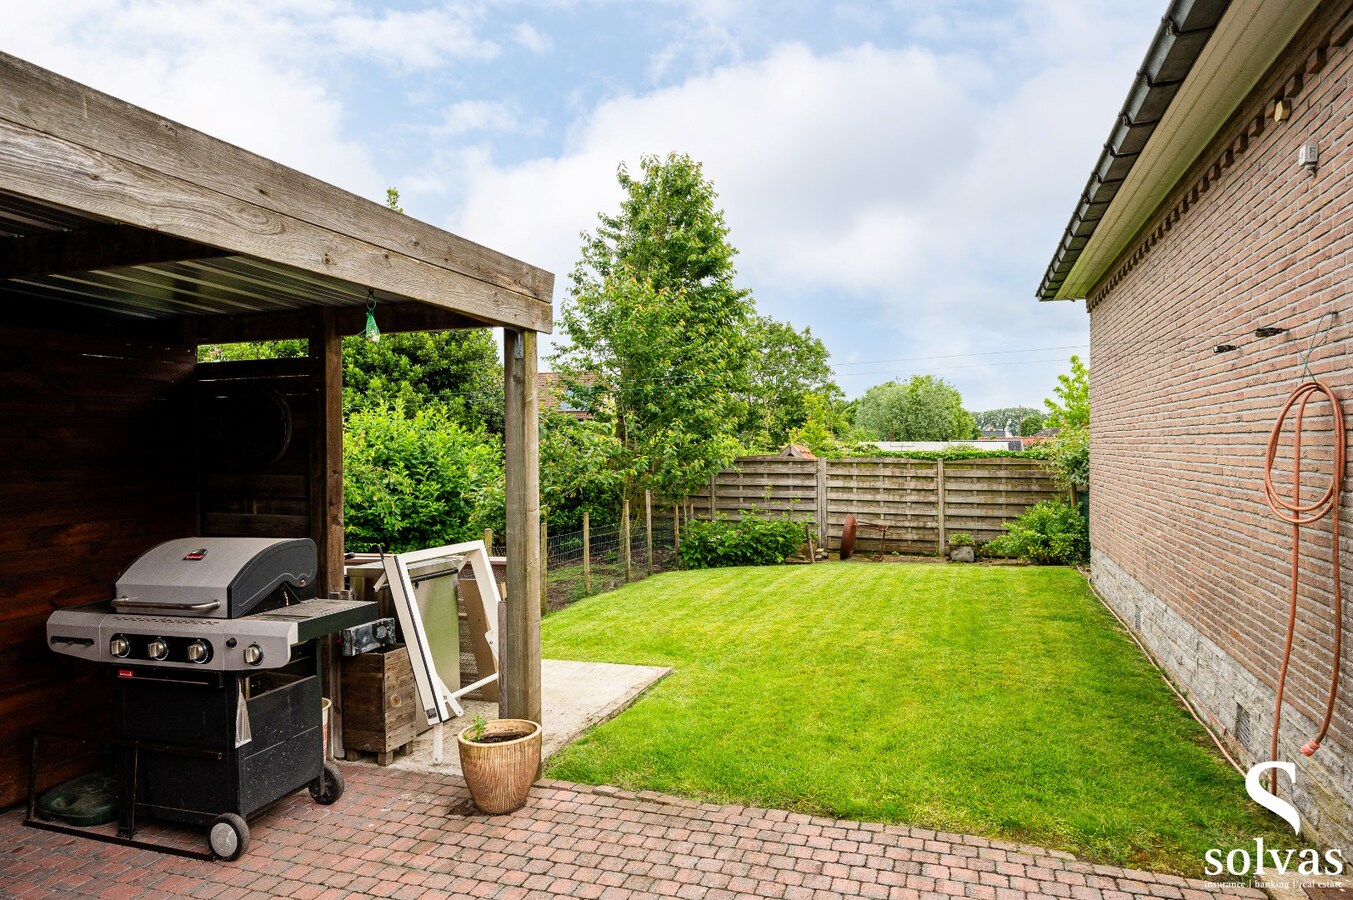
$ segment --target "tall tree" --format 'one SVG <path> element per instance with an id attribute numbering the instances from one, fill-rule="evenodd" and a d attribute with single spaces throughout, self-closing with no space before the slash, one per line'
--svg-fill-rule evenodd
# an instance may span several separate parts
<path id="1" fill-rule="evenodd" d="M 1090 474 L 1090 402 L 1089 398 L 1090 372 L 1077 355 L 1070 357 L 1070 372 L 1058 375 L 1058 384 L 1053 390 L 1055 398 L 1046 398 L 1043 403 L 1049 411 L 1045 426 L 1061 429 L 1050 449 L 1052 463 L 1064 481 L 1077 486 L 1088 485 Z"/>
<path id="2" fill-rule="evenodd" d="M 839 403 L 843 394 L 835 382 L 826 347 L 808 328 L 798 331 L 792 325 L 760 315 L 753 320 L 749 335 L 753 349 L 749 363 L 750 384 L 739 429 L 741 442 L 748 448 L 776 450 L 785 444 L 794 430 L 804 426 L 810 417 L 810 403 L 815 400 L 828 406 Z"/>
<path id="3" fill-rule="evenodd" d="M 1037 408 L 1021 406 L 980 411 L 973 414 L 977 426 L 981 429 L 1002 429 L 1007 430 L 1014 434 L 1019 434 L 1024 421 L 1028 416 L 1036 414 L 1042 418 L 1042 414 Z"/>
<path id="4" fill-rule="evenodd" d="M 894 380 L 872 387 L 860 400 L 856 410 L 856 426 L 876 440 L 891 441 L 940 441 L 970 439 L 978 433 L 972 415 L 963 409 L 960 392 L 945 380 L 929 375 L 916 375 L 904 384 Z"/>
<path id="5" fill-rule="evenodd" d="M 584 399 L 597 419 L 612 425 L 617 445 L 610 464 L 622 475 L 627 492 L 644 486 L 665 497 L 687 496 L 737 453 L 737 398 L 747 390 L 748 326 L 753 312 L 749 293 L 735 286 L 734 249 L 712 184 L 705 178 L 700 165 L 684 155 L 673 154 L 664 159 L 643 156 L 637 178 L 622 164 L 617 177 L 625 196 L 617 215 L 600 214 L 596 233 L 584 233 L 581 258 L 574 271 L 570 300 L 561 311 L 560 324 L 570 342 L 553 357 L 574 396 Z"/>
<path id="6" fill-rule="evenodd" d="M 1070 372 L 1058 375 L 1058 384 L 1053 391 L 1056 397 L 1044 399 L 1044 404 L 1049 412 L 1045 422 L 1045 427 L 1073 428 L 1078 427 L 1088 428 L 1090 423 L 1090 402 L 1089 397 L 1090 375 L 1089 371 L 1077 354 L 1070 357 Z"/>

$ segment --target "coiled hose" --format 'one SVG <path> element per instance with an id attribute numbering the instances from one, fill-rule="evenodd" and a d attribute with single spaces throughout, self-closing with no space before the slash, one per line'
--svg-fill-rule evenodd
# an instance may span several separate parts
<path id="1" fill-rule="evenodd" d="M 1317 750 L 1327 734 L 1334 713 L 1339 687 L 1343 623 L 1340 550 L 1340 505 L 1346 458 L 1346 434 L 1342 408 L 1337 397 L 1326 384 L 1318 380 L 1310 380 L 1293 390 L 1275 423 L 1266 450 L 1264 477 L 1266 501 L 1277 517 L 1292 526 L 1291 573 L 1286 637 L 1277 684 L 1270 756 L 1277 762 L 1280 724 L 1286 678 L 1292 651 L 1298 603 L 1301 528 L 1332 515 L 1331 542 L 1333 589 L 1333 662 L 1326 709 L 1317 734 L 1300 749 L 1308 757 Z M 1324 493 L 1311 503 L 1301 503 L 1301 453 L 1303 420 L 1309 401 L 1323 395 L 1329 402 L 1332 412 L 1334 455 L 1331 481 Z M 1294 405 L 1297 409 L 1294 423 L 1292 489 L 1290 499 L 1280 495 L 1273 481 L 1273 469 L 1284 424 Z M 1270 778 L 1270 792 L 1277 794 L 1276 769 Z"/>

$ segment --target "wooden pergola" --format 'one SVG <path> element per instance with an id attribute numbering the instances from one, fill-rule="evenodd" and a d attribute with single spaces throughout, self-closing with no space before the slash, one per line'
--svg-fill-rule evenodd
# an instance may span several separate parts
<path id="1" fill-rule="evenodd" d="M 28 729 L 84 715 L 97 717 L 100 694 L 87 667 L 46 649 L 43 626 L 52 609 L 106 598 L 120 570 L 155 541 L 186 534 L 311 536 L 320 548 L 321 593 L 343 584 L 341 336 L 361 332 L 371 291 L 383 333 L 502 326 L 504 350 L 508 616 L 503 636 L 502 713 L 540 720 L 539 607 L 540 580 L 536 338 L 551 328 L 553 275 L 7 55 L 0 56 L 0 467 L 0 751 L 0 808 L 21 796 Z M 297 411 L 295 451 L 268 473 L 215 472 L 200 433 L 212 386 L 243 379 L 266 380 L 290 396 Z M 197 364 L 198 345 L 308 337 L 309 360 Z"/>

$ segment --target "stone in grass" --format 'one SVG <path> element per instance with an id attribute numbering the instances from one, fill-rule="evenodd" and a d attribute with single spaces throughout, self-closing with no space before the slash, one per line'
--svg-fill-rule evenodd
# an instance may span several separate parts
<path id="1" fill-rule="evenodd" d="M 975 551 L 973 546 L 969 545 L 952 547 L 949 552 L 949 559 L 954 562 L 967 563 L 975 562 Z"/>

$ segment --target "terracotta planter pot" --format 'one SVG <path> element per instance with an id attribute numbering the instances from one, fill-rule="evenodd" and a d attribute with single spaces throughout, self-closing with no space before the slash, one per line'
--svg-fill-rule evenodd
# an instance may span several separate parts
<path id="1" fill-rule="evenodd" d="M 492 743 L 480 743 L 469 740 L 466 735 L 474 726 L 470 726 L 460 732 L 457 739 L 462 770 L 475 805 L 481 811 L 490 815 L 505 814 L 521 808 L 525 803 L 539 768 L 542 742 L 542 730 L 538 723 L 517 719 L 500 719 L 486 723 L 483 736 L 516 735 L 513 739 Z"/>

